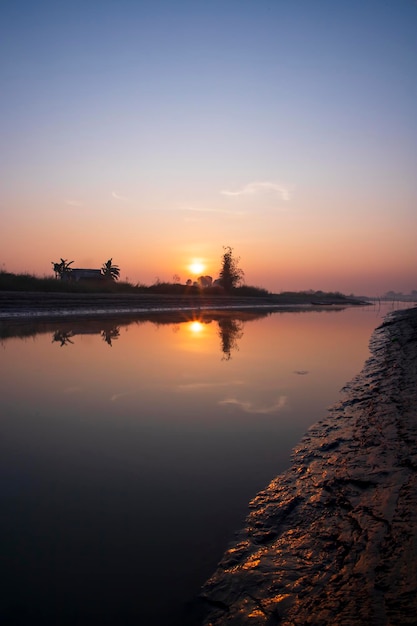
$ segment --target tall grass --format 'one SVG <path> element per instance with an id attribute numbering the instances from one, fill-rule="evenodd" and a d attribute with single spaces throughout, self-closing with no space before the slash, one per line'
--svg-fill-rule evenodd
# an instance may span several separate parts
<path id="1" fill-rule="evenodd" d="M 54 293 L 127 293 L 137 291 L 133 285 L 124 282 L 118 283 L 114 281 L 107 280 L 97 281 L 92 280 L 78 281 L 64 281 L 49 277 L 38 277 L 28 273 L 16 274 L 0 271 L 0 291 L 7 291 L 47 292 Z"/>

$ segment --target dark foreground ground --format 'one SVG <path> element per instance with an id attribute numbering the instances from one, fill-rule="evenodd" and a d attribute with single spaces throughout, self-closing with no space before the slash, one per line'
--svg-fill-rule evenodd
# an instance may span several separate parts
<path id="1" fill-rule="evenodd" d="M 201 622 L 207 626 L 274 626 L 340 625 L 395 626 L 417 624 L 417 308 L 390 314 L 381 327 L 374 332 L 371 342 L 372 355 L 361 373 L 345 387 L 342 401 L 332 408 L 328 417 L 311 428 L 295 451 L 292 467 L 276 479 L 252 501 L 250 514 L 234 545 L 226 552 L 217 570 L 204 587 L 200 609 L 205 616 Z"/>

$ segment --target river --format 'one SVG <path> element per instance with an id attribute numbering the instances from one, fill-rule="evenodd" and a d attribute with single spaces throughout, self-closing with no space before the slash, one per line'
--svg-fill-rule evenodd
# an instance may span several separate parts
<path id="1" fill-rule="evenodd" d="M 1 623 L 82 626 L 172 625 L 192 623 L 188 610 L 247 514 L 249 500 L 290 464 L 291 451 L 308 427 L 326 415 L 327 408 L 337 400 L 340 388 L 359 371 L 369 354 L 368 343 L 372 332 L 392 305 L 291 312 L 203 312 L 149 320 L 96 320 L 6 324 L 0 326 L 0 387 L 1 441 L 0 472 L 2 503 L 1 529 L 4 575 Z"/>

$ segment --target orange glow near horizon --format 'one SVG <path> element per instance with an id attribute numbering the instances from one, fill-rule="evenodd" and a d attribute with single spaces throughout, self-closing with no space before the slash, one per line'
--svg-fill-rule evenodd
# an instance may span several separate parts
<path id="1" fill-rule="evenodd" d="M 53 264 L 63 258 L 73 262 L 72 268 L 100 269 L 109 258 L 120 270 L 120 282 L 147 287 L 156 283 L 193 284 L 201 275 L 219 279 L 226 249 L 230 249 L 247 285 L 277 292 L 315 290 L 380 297 L 390 291 L 411 295 L 417 288 L 416 265 L 417 200 L 416 165 L 417 128 L 409 83 L 417 74 L 414 2 L 397 2 L 399 9 L 372 11 L 365 2 L 328 12 L 326 3 L 304 3 L 306 28 L 300 29 L 300 4 L 287 2 L 286 27 L 277 39 L 275 25 L 281 20 L 281 2 L 259 1 L 234 14 L 231 3 L 181 3 L 181 19 L 173 19 L 172 3 L 142 2 L 106 3 L 106 17 L 95 30 L 84 26 L 95 18 L 95 2 L 76 3 L 68 22 L 65 5 L 39 18 L 36 31 L 26 33 L 26 14 L 5 1 L 8 37 L 2 39 L 2 59 L 6 65 L 2 86 L 8 94 L 0 121 L 4 159 L 0 192 L 0 271 L 54 278 Z M 334 53 L 334 67 L 349 68 L 347 72 L 330 72 L 328 50 Z M 224 25 L 216 35 L 216 59 L 212 51 L 214 23 Z M 231 47 L 229 32 L 232 17 L 238 21 Z M 34 69 L 42 67 L 43 81 L 32 80 Z M 282 62 L 283 50 L 291 50 L 292 63 Z M 279 67 L 279 81 L 271 81 L 271 67 Z M 241 58 L 252 59 L 243 78 Z M 188 50 L 199 50 L 195 57 L 184 63 Z M 335 46 L 334 33 L 340 33 L 340 45 Z M 34 106 L 21 108 L 20 102 L 34 102 Z M 249 83 L 257 96 L 247 96 Z M 283 98 L 280 84 L 288 85 Z M 372 28 L 372 47 L 367 36 Z"/>
<path id="2" fill-rule="evenodd" d="M 234 240 L 232 236 L 223 238 L 231 242 L 235 256 L 239 258 L 239 266 L 244 270 L 246 284 L 265 288 L 273 292 L 310 290 L 337 291 L 348 294 L 379 296 L 391 289 L 408 293 L 415 288 L 415 230 L 399 220 L 389 229 L 382 218 L 371 226 L 376 238 L 367 241 L 366 234 L 372 229 L 362 217 L 362 231 L 342 231 L 339 237 L 323 229 L 320 236 L 308 237 L 302 229 L 287 224 L 288 238 L 277 247 L 276 242 L 263 237 L 261 245 L 258 239 L 259 233 L 253 230 L 248 240 Z M 217 279 L 221 265 L 222 248 L 217 235 L 211 231 L 215 224 L 206 226 L 207 241 L 202 241 L 189 225 L 187 231 L 177 230 L 175 224 L 166 233 L 159 233 L 158 245 L 155 249 L 153 234 L 157 226 L 149 223 L 147 233 L 138 237 L 133 216 L 131 225 L 123 231 L 124 220 L 103 230 L 95 241 L 91 241 L 89 228 L 82 232 L 64 229 L 57 238 L 55 228 L 59 221 L 44 217 L 39 207 L 39 222 L 45 225 L 40 229 L 28 219 L 19 221 L 18 214 L 2 223 L 3 242 L 0 269 L 14 273 L 25 273 L 53 277 L 52 261 L 59 261 L 60 257 L 75 261 L 73 267 L 100 268 L 110 256 L 121 269 L 120 280 L 136 284 L 152 285 L 157 278 L 164 282 L 170 282 L 174 275 L 180 277 L 181 284 L 207 274 Z M 169 238 L 174 232 L 176 236 L 174 244 Z"/>

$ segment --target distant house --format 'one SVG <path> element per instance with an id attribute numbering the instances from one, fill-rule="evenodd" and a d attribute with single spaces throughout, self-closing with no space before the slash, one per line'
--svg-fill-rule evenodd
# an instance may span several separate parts
<path id="1" fill-rule="evenodd" d="M 63 280 L 71 280 L 77 282 L 81 280 L 103 280 L 103 275 L 100 269 L 91 269 L 73 268 L 68 272 L 63 274 L 62 277 Z"/>

